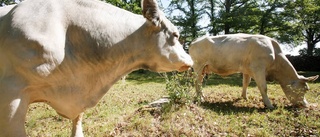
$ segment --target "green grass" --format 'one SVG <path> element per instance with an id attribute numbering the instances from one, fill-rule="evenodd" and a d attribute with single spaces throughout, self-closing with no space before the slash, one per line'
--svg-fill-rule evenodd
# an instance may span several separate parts
<path id="1" fill-rule="evenodd" d="M 114 85 L 102 99 L 97 106 L 86 111 L 83 121 L 84 132 L 85 136 L 169 136 L 264 136 L 320 136 L 320 98 L 319 94 L 320 85 L 319 81 L 309 84 L 311 90 L 307 93 L 306 97 L 309 103 L 319 104 L 315 107 L 309 108 L 293 108 L 285 96 L 279 85 L 275 83 L 268 83 L 268 94 L 271 101 L 277 108 L 271 110 L 264 107 L 260 93 L 255 85 L 254 80 L 250 85 L 248 91 L 248 100 L 244 100 L 240 98 L 242 77 L 238 74 L 223 78 L 215 75 L 210 75 L 203 90 L 206 97 L 205 103 L 197 104 L 192 104 L 179 107 L 174 106 L 170 109 L 165 111 L 146 107 L 147 104 L 160 98 L 167 95 L 165 81 L 163 77 L 156 73 L 142 72 L 136 72 L 129 75 L 125 84 L 120 82 Z M 71 121 L 58 116 L 54 110 L 44 103 L 31 104 L 27 116 L 26 127 L 28 135 L 33 137 L 42 136 L 70 136 L 71 128 Z M 303 72 L 304 76 L 310 74 L 310 72 Z M 320 74 L 318 73 L 312 72 L 312 74 Z"/>

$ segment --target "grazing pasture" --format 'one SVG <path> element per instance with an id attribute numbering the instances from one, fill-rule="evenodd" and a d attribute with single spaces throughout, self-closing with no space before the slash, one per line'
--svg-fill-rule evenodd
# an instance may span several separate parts
<path id="1" fill-rule="evenodd" d="M 147 73 L 134 72 L 127 77 L 125 85 L 120 81 L 111 88 L 95 107 L 85 111 L 83 123 L 84 136 L 213 136 L 314 136 L 320 136 L 320 81 L 318 80 L 309 84 L 311 90 L 306 95 L 307 100 L 312 103 L 317 105 L 310 108 L 293 108 L 281 89 L 280 85 L 270 82 L 268 84 L 268 91 L 269 97 L 275 108 L 271 110 L 264 107 L 260 93 L 253 80 L 248 89 L 248 100 L 241 99 L 242 75 L 236 74 L 226 77 L 221 77 L 216 75 L 212 75 L 205 81 L 206 85 L 203 89 L 204 94 L 206 97 L 205 102 L 198 104 L 190 104 L 182 106 L 174 106 L 169 109 L 153 109 L 147 107 L 148 103 L 157 100 L 163 96 L 167 96 L 165 80 L 160 74 L 147 72 Z M 56 114 L 54 110 L 44 103 L 31 104 L 28 111 L 26 125 L 27 134 L 33 137 L 40 136 L 69 136 L 72 127 L 70 121 Z M 319 72 L 299 72 L 306 76 L 310 76 L 320 74 Z"/>
<path id="2" fill-rule="evenodd" d="M 0 137 L 26 137 L 25 122 L 26 114 L 31 103 L 44 102 L 50 106 L 60 115 L 72 121 L 71 136 L 83 137 L 82 124 L 83 113 L 86 109 L 94 107 L 111 87 L 122 77 L 135 70 L 144 69 L 156 72 L 186 71 L 193 65 L 193 61 L 183 48 L 178 39 L 180 35 L 177 28 L 167 19 L 159 8 L 156 0 L 141 0 L 142 15 L 138 15 L 101 1 L 95 0 L 27 0 L 16 5 L 0 9 L 0 129 Z"/>

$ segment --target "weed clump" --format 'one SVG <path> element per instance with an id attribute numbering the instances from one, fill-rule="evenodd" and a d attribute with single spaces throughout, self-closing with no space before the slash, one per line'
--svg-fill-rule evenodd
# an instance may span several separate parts
<path id="1" fill-rule="evenodd" d="M 187 71 L 185 72 L 180 73 L 174 72 L 165 74 L 166 84 L 166 90 L 168 93 L 169 98 L 170 102 L 167 107 L 169 107 L 171 108 L 172 106 L 179 107 L 187 105 L 193 103 L 195 100 L 195 94 L 194 89 L 195 79 L 193 73 L 194 72 Z"/>

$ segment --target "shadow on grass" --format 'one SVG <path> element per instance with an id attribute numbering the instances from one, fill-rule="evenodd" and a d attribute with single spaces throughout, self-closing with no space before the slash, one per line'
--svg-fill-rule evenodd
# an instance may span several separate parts
<path id="1" fill-rule="evenodd" d="M 237 73 L 235 74 L 234 74 L 226 76 L 223 77 L 216 74 L 211 74 L 206 76 L 208 77 L 205 79 L 204 80 L 204 85 L 217 85 L 224 84 L 232 86 L 237 86 L 242 87 L 242 73 Z M 307 77 L 311 76 L 320 75 L 320 72 L 303 71 L 299 71 L 298 74 Z M 251 79 L 251 81 L 249 85 L 251 87 L 256 87 L 256 83 L 255 83 L 254 79 Z M 275 81 L 268 81 L 268 84 L 279 84 Z M 320 82 L 320 78 L 313 82 L 318 83 Z"/>
<path id="2" fill-rule="evenodd" d="M 208 101 L 202 102 L 200 106 L 204 107 L 203 108 L 211 110 L 215 112 L 220 113 L 224 115 L 231 115 L 241 113 L 248 113 L 265 112 L 272 110 L 263 107 L 255 106 L 236 106 L 235 103 L 242 99 L 237 99 L 235 100 L 220 102 L 210 102 Z"/>
<path id="3" fill-rule="evenodd" d="M 201 103 L 200 106 L 204 108 L 205 109 L 211 110 L 220 114 L 227 115 L 232 115 L 240 113 L 250 113 L 248 114 L 256 113 L 271 112 L 278 109 L 278 108 L 282 108 L 290 112 L 296 112 L 300 110 L 307 109 L 305 108 L 299 107 L 291 105 L 279 106 L 277 104 L 273 104 L 274 106 L 274 108 L 273 109 L 269 109 L 265 107 L 262 105 L 254 105 L 251 103 L 250 102 L 251 106 L 246 106 L 234 105 L 239 101 L 243 99 L 238 99 L 227 101 L 219 101 L 214 102 L 206 101 Z"/>
<path id="4" fill-rule="evenodd" d="M 139 70 L 131 73 L 126 77 L 126 80 L 133 82 L 135 84 L 142 84 L 150 82 L 161 83 L 165 83 L 166 79 L 165 80 L 164 74 L 160 73 L 153 72 L 146 70 Z M 226 85 L 237 86 L 242 87 L 242 74 L 238 73 L 239 74 L 233 74 L 228 76 L 222 77 L 218 75 L 214 74 L 210 74 L 207 79 L 204 79 L 204 83 L 203 81 L 204 86 L 213 85 L 228 84 Z M 253 79 L 249 86 L 256 86 L 256 85 Z M 167 73 L 168 76 L 172 75 L 172 73 Z"/>
<path id="5" fill-rule="evenodd" d="M 242 73 L 235 73 L 237 74 L 232 74 L 227 76 L 223 76 L 223 77 L 216 74 L 210 74 L 206 79 L 205 78 L 203 83 L 206 87 L 206 85 L 219 85 L 223 84 L 233 86 L 237 86 L 242 87 Z M 249 87 L 256 87 L 256 83 L 255 83 L 254 79 L 251 79 L 251 81 L 249 85 Z M 277 82 L 270 82 L 268 81 L 269 84 L 273 84 Z"/>
<path id="6" fill-rule="evenodd" d="M 142 84 L 150 82 L 161 83 L 165 83 L 165 77 L 160 73 L 153 72 L 146 70 L 138 70 L 131 73 L 127 76 L 126 80 L 133 82 L 135 84 Z M 232 86 L 237 86 L 242 87 L 242 73 L 238 73 L 227 76 L 225 76 L 223 77 L 216 74 L 210 74 L 206 79 L 205 78 L 203 83 L 205 86 L 214 85 L 219 85 L 224 84 Z M 302 71 L 297 73 L 299 73 L 299 75 L 309 76 L 320 75 L 320 72 L 308 72 L 304 71 L 303 73 Z M 251 87 L 256 87 L 256 83 L 255 83 L 254 79 L 252 79 L 249 85 Z M 277 82 L 268 82 L 268 84 L 277 84 Z M 320 82 L 320 78 L 315 81 L 316 82 Z M 171 75 L 171 73 L 167 73 L 167 75 Z"/>
<path id="7" fill-rule="evenodd" d="M 135 71 L 129 74 L 126 78 L 126 80 L 127 80 L 135 84 L 142 84 L 151 82 L 158 83 L 165 83 L 165 77 L 162 76 L 162 74 L 158 73 L 145 70 L 137 70 L 139 71 Z"/>

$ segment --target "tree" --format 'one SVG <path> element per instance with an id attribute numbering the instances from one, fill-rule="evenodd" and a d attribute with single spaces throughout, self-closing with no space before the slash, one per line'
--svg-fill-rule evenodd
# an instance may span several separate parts
<path id="1" fill-rule="evenodd" d="M 310 56 L 311 55 L 307 53 L 307 48 L 302 48 L 304 49 L 299 50 L 299 55 L 302 56 L 306 56 L 306 55 Z M 320 56 L 320 48 L 315 48 L 312 54 L 312 56 Z"/>
<path id="2" fill-rule="evenodd" d="M 267 35 L 265 34 L 273 35 L 279 31 L 287 30 L 288 28 L 288 27 L 285 22 L 287 21 L 283 20 L 283 16 L 282 12 L 285 4 L 287 0 L 265 0 L 260 3 L 260 7 L 259 8 L 261 13 L 259 21 L 259 34 Z"/>
<path id="3" fill-rule="evenodd" d="M 319 14 L 319 0 L 297 0 L 293 1 L 289 0 L 265 0 L 261 1 L 247 0 L 208 0 L 204 9 L 206 14 L 210 18 L 210 22 L 206 28 L 210 34 L 215 35 L 224 32 L 224 34 L 235 33 L 249 33 L 256 34 L 256 33 L 269 36 L 275 38 L 282 43 L 295 46 L 301 45 L 304 40 L 308 45 L 308 54 L 311 55 L 316 43 L 320 41 L 319 31 L 320 27 Z"/>
<path id="4" fill-rule="evenodd" d="M 209 0 L 205 2 L 204 6 L 203 10 L 204 8 L 204 13 L 208 16 L 210 20 L 209 24 L 204 28 L 208 30 L 209 34 L 214 35 L 216 35 L 223 31 L 223 25 L 219 20 L 217 13 L 219 10 L 216 5 L 217 5 L 217 0 Z"/>
<path id="5" fill-rule="evenodd" d="M 141 13 L 141 9 L 140 4 L 141 6 L 141 1 L 139 0 L 101 0 L 106 2 L 112 4 L 118 7 L 125 9 L 134 13 L 140 14 Z M 20 2 L 24 0 L 0 0 L 0 6 L 8 5 L 13 4 L 19 3 Z"/>
<path id="6" fill-rule="evenodd" d="M 307 54 L 312 56 L 315 46 L 320 40 L 320 1 L 318 0 L 293 0 L 295 1 L 290 1 L 285 8 L 286 17 L 291 19 L 292 25 L 291 31 L 287 31 L 287 35 L 292 35 L 297 37 L 293 39 L 295 43 L 300 43 L 300 44 L 304 41 L 306 42 L 307 46 Z"/>
<path id="7" fill-rule="evenodd" d="M 169 6 L 170 9 L 169 14 L 171 14 L 174 12 L 179 12 L 179 15 L 174 15 L 171 20 L 175 25 L 179 27 L 180 31 L 180 39 L 184 45 L 188 45 L 189 45 L 191 41 L 198 37 L 201 33 L 201 26 L 198 24 L 202 14 L 201 10 L 199 8 L 201 5 L 202 1 L 200 0 L 172 0 Z M 185 46 L 185 49 L 189 47 Z"/>
<path id="8" fill-rule="evenodd" d="M 255 1 L 245 0 L 214 0 L 210 0 L 204 5 L 206 5 L 204 9 L 206 14 L 209 18 L 210 22 L 206 28 L 210 34 L 215 35 L 224 32 L 224 34 L 234 33 L 241 32 L 253 32 L 249 30 L 251 29 L 252 31 L 252 25 L 257 24 L 257 20 L 252 16 L 257 15 L 257 8 Z"/>
<path id="9" fill-rule="evenodd" d="M 141 7 L 141 0 L 103 0 L 106 2 L 116 6 L 123 9 L 130 11 L 134 13 L 141 14 L 141 10 L 142 12 L 140 5 Z"/>
<path id="10" fill-rule="evenodd" d="M 252 28 L 251 27 L 258 23 L 257 22 L 254 16 L 257 15 L 258 10 L 257 8 L 258 6 L 256 1 L 254 0 L 223 0 L 225 1 L 219 0 L 216 5 L 219 6 L 216 8 L 220 9 L 218 12 L 217 19 L 217 23 L 218 23 L 222 24 L 225 35 L 226 34 L 241 32 L 251 32 Z"/>
<path id="11" fill-rule="evenodd" d="M 0 0 L 0 7 L 6 5 L 16 4 L 17 2 L 22 1 L 20 0 L 19 1 L 13 0 Z"/>

